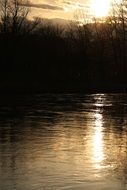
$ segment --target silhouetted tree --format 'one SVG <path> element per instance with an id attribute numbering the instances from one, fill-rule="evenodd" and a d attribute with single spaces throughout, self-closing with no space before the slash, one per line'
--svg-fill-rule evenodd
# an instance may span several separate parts
<path id="1" fill-rule="evenodd" d="M 111 42 L 113 53 L 114 60 L 115 64 L 115 72 L 122 75 L 123 71 L 124 73 L 126 68 L 127 68 L 126 64 L 127 58 L 126 54 L 127 52 L 126 50 L 127 46 L 127 1 L 125 0 L 123 0 L 119 3 L 115 1 L 113 2 L 111 12 L 111 16 L 108 17 L 106 22 L 109 26 L 108 35 L 109 33 L 109 38 Z"/>
<path id="2" fill-rule="evenodd" d="M 24 5 L 27 5 L 28 1 L 27 0 L 1 0 L 1 4 L 0 4 L 1 6 L 0 11 L 2 30 L 3 33 L 10 32 L 13 34 L 17 34 L 17 33 L 21 32 L 23 26 L 26 21 L 28 13 L 29 13 L 29 8 Z M 25 3 L 23 2 L 25 1 Z"/>

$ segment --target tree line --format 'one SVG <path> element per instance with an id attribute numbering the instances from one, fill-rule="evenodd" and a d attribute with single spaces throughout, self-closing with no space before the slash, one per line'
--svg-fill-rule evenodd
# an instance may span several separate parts
<path id="1" fill-rule="evenodd" d="M 39 18 L 34 18 L 34 20 L 29 20 L 28 16 L 30 9 L 28 5 L 29 2 L 22 0 L 1 0 L 0 9 L 0 62 L 0 79 L 4 81 L 20 81 L 43 84 L 43 83 L 54 84 L 60 83 L 63 88 L 67 85 L 76 86 L 81 84 L 94 85 L 98 84 L 102 85 L 105 84 L 126 83 L 127 81 L 126 75 L 127 69 L 127 1 L 124 0 L 119 3 L 114 2 L 112 6 L 112 13 L 104 19 L 93 18 L 92 23 L 85 22 L 86 18 L 85 14 L 77 15 L 78 20 L 70 22 L 69 21 L 66 27 L 61 27 Z"/>

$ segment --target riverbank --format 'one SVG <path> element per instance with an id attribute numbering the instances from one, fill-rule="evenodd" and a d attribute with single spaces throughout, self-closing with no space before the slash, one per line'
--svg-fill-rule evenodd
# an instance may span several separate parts
<path id="1" fill-rule="evenodd" d="M 35 82 L 17 81 L 1 81 L 0 84 L 0 93 L 126 93 L 127 91 L 127 84 L 125 83 L 96 83 L 88 82 L 88 83 L 83 81 L 79 82 L 75 81 L 47 81 Z"/>

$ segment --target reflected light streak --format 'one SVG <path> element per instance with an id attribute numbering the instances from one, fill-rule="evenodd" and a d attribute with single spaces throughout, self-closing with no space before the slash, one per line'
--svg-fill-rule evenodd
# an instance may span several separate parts
<path id="1" fill-rule="evenodd" d="M 95 112 L 95 133 L 93 139 L 93 159 L 95 166 L 95 168 L 99 169 L 100 167 L 101 169 L 101 164 L 104 159 L 103 146 L 103 137 L 102 128 L 103 122 L 103 118 L 102 114 L 101 114 L 97 112 L 96 114 Z"/>

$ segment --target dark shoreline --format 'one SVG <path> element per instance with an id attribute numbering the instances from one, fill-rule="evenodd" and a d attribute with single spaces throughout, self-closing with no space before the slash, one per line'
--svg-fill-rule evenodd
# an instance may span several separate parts
<path id="1" fill-rule="evenodd" d="M 69 82 L 59 81 L 55 83 L 44 81 L 46 82 L 39 83 L 35 82 L 31 83 L 27 82 L 0 82 L 0 93 L 2 94 L 6 94 L 20 93 L 18 94 L 26 93 L 30 94 L 41 93 L 89 93 L 127 93 L 127 84 L 123 83 L 109 83 L 111 84 L 104 83 L 106 84 L 94 83 L 76 82 L 75 83 Z"/>

